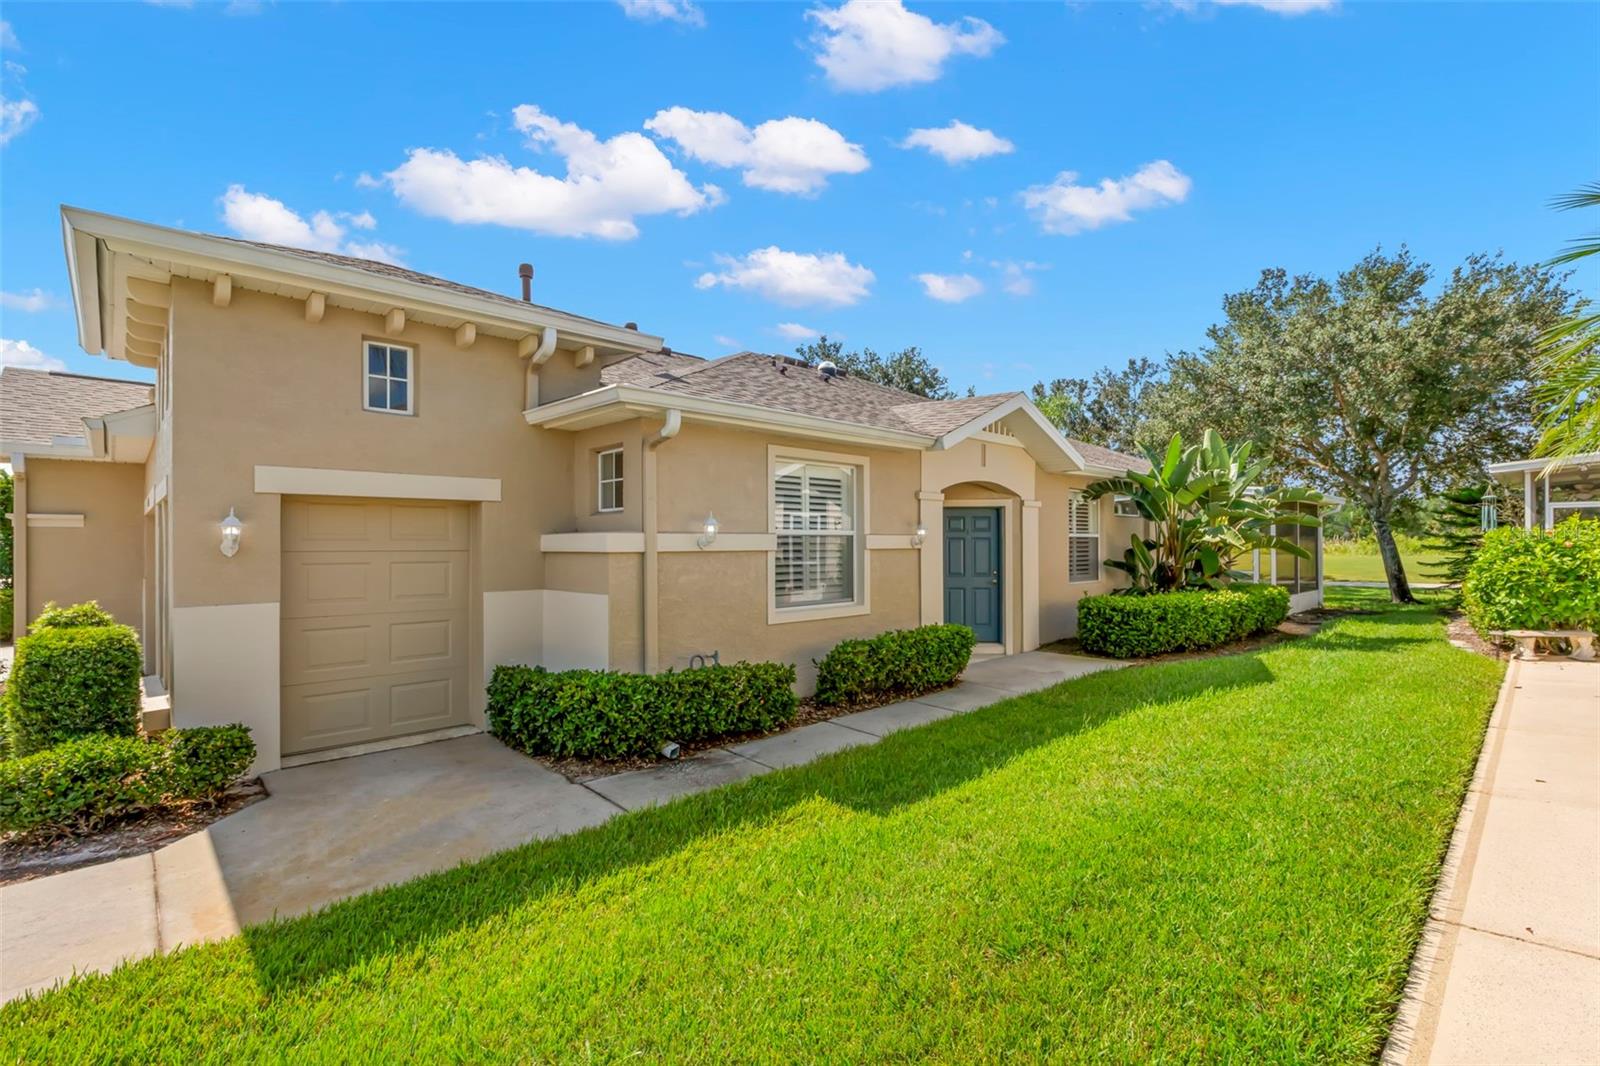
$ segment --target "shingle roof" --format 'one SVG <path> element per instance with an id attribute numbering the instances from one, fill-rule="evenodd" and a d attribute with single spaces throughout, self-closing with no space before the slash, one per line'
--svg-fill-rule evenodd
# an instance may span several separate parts
<path id="1" fill-rule="evenodd" d="M 825 418 L 852 424 L 934 436 L 956 428 L 1010 398 L 1012 393 L 939 402 L 852 376 L 823 377 L 816 369 L 786 357 L 743 352 L 709 361 L 674 355 L 663 363 L 659 352 L 624 360 L 607 368 L 603 382 L 643 385 L 663 392 L 725 400 Z"/>
<path id="2" fill-rule="evenodd" d="M 85 430 L 82 419 L 140 407 L 152 401 L 153 387 L 148 383 L 23 368 L 12 366 L 0 370 L 0 442 L 37 445 L 50 444 L 55 436 L 83 437 Z"/>
<path id="3" fill-rule="evenodd" d="M 525 302 L 518 298 L 460 283 L 386 262 L 284 245 L 253 241 L 209 233 L 208 236 L 238 244 L 289 254 L 306 260 L 351 268 L 393 279 L 430 286 L 458 294 L 491 300 L 522 309 L 532 308 L 615 329 L 616 324 L 543 305 Z"/>
<path id="4" fill-rule="evenodd" d="M 1143 457 L 1130 455 L 1078 440 L 1069 438 L 1069 442 L 1090 465 L 1111 468 L 1148 472 L 1152 465 Z"/>

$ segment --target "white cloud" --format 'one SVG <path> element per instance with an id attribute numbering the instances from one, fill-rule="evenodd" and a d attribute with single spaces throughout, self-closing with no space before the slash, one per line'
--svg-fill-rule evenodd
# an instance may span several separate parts
<path id="1" fill-rule="evenodd" d="M 849 0 L 838 8 L 820 7 L 806 13 L 821 26 L 812 39 L 818 50 L 815 59 L 834 88 L 847 91 L 877 91 L 894 86 L 933 82 L 942 75 L 944 62 L 955 55 L 987 56 L 1006 40 L 1003 35 L 986 21 L 969 16 L 952 23 L 937 23 L 927 17 L 907 10 L 899 0 Z"/>
<path id="2" fill-rule="evenodd" d="M 0 308 L 34 313 L 50 309 L 57 306 L 58 302 L 55 297 L 40 288 L 36 288 L 29 292 L 0 292 Z"/>
<path id="3" fill-rule="evenodd" d="M 1038 271 L 1049 269 L 1049 264 L 1030 261 L 991 261 L 989 266 L 1001 272 L 1001 288 L 1007 293 L 1017 296 L 1027 296 L 1034 293 L 1036 286 L 1031 274 Z"/>
<path id="4" fill-rule="evenodd" d="M 1337 0 L 1210 0 L 1219 6 L 1243 6 L 1254 7 L 1284 16 L 1292 17 L 1316 12 L 1332 10 L 1337 7 Z"/>
<path id="5" fill-rule="evenodd" d="M 778 323 L 775 329 L 777 333 L 788 339 L 801 341 L 814 340 L 820 336 L 820 331 L 811 327 L 793 322 Z"/>
<path id="6" fill-rule="evenodd" d="M 380 179 L 373 177 L 369 172 L 363 171 L 358 174 L 354 182 L 355 187 L 362 189 L 374 189 L 381 188 L 383 183 Z"/>
<path id="7" fill-rule="evenodd" d="M 811 254 L 791 252 L 770 245 L 740 258 L 717 255 L 721 271 L 704 273 L 697 279 L 696 286 L 702 290 L 718 286 L 749 290 L 776 303 L 793 306 L 811 305 L 844 306 L 854 304 L 868 295 L 875 276 L 869 268 L 849 262 L 842 253 Z"/>
<path id="8" fill-rule="evenodd" d="M 1033 186 L 1021 192 L 1021 200 L 1045 233 L 1068 235 L 1112 224 L 1130 221 L 1134 212 L 1184 202 L 1191 188 L 1192 180 L 1165 159 L 1146 164 L 1132 175 L 1117 179 L 1104 179 L 1096 186 L 1077 185 L 1078 173 L 1063 171 L 1049 184 Z"/>
<path id="9" fill-rule="evenodd" d="M 697 27 L 705 26 L 705 17 L 700 8 L 689 0 L 617 0 L 628 18 L 641 21 L 671 21 Z"/>
<path id="10" fill-rule="evenodd" d="M 67 368 L 61 360 L 47 355 L 24 340 L 15 340 L 0 338 L 0 367 L 16 367 L 28 369 L 51 371 L 63 371 Z"/>
<path id="11" fill-rule="evenodd" d="M 862 149 L 831 127 L 817 120 L 792 117 L 766 121 L 751 129 L 729 114 L 674 107 L 660 111 L 643 125 L 648 131 L 676 142 L 690 157 L 719 167 L 742 167 L 744 185 L 785 193 L 814 194 L 824 188 L 830 175 L 860 173 L 871 165 Z"/>
<path id="12" fill-rule="evenodd" d="M 565 161 L 566 177 L 556 177 L 491 156 L 464 162 L 450 150 L 412 149 L 405 162 L 385 175 L 398 198 L 423 214 L 459 223 L 491 223 L 550 235 L 628 240 L 638 236 L 637 216 L 671 212 L 686 216 L 722 202 L 721 190 L 709 184 L 696 188 L 645 134 L 629 131 L 603 141 L 574 124 L 561 122 L 532 105 L 519 105 L 513 112 L 516 125 L 537 149 L 548 148 Z"/>
<path id="13" fill-rule="evenodd" d="M 737 339 L 721 334 L 713 335 L 714 342 L 723 347 L 737 349 L 742 347 Z"/>
<path id="14" fill-rule="evenodd" d="M 0 95 L 0 146 L 4 146 L 29 128 L 40 118 L 41 112 L 33 100 L 24 98 L 19 100 Z"/>
<path id="15" fill-rule="evenodd" d="M 948 303 L 961 303 L 984 292 L 984 285 L 979 279 L 969 274 L 947 275 L 932 273 L 916 274 L 917 279 L 923 286 L 926 295 L 935 300 Z"/>
<path id="16" fill-rule="evenodd" d="M 248 192 L 241 184 L 232 184 L 221 198 L 224 222 L 238 235 L 250 240 L 398 263 L 401 253 L 396 247 L 375 241 L 352 241 L 347 239 L 349 225 L 369 230 L 377 224 L 368 211 L 355 216 L 318 211 L 308 220 L 280 201 L 264 194 Z"/>
<path id="17" fill-rule="evenodd" d="M 955 164 L 995 155 L 1012 153 L 1015 147 L 1012 141 L 997 135 L 991 130 L 974 127 L 958 120 L 954 120 L 945 127 L 912 129 L 900 146 L 907 149 L 921 147 L 942 158 L 946 163 Z"/>
<path id="18" fill-rule="evenodd" d="M 6 20 L 0 20 L 0 50 L 21 51 L 21 45 L 10 22 Z"/>

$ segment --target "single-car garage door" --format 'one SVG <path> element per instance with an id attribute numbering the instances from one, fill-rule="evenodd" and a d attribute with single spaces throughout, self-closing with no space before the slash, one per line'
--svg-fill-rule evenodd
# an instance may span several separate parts
<path id="1" fill-rule="evenodd" d="M 284 497 L 282 513 L 281 693 L 283 753 L 291 754 L 382 739 L 467 723 L 468 512 L 464 503 Z"/>

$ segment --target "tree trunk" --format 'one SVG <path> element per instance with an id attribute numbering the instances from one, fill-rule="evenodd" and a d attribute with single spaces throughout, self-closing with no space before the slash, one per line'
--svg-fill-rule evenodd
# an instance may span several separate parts
<path id="1" fill-rule="evenodd" d="M 1384 567 L 1392 602 L 1399 603 L 1415 603 L 1391 529 L 1387 510 L 1374 507 L 1372 513 L 1374 532 Z"/>

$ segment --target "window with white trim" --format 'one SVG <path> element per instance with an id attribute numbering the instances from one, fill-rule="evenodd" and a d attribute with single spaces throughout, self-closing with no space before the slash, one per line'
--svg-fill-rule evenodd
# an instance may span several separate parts
<path id="1" fill-rule="evenodd" d="M 1069 583 L 1087 583 L 1098 582 L 1100 574 L 1099 500 L 1089 500 L 1080 492 L 1069 492 L 1068 499 L 1069 552 L 1068 558 Z"/>
<path id="2" fill-rule="evenodd" d="M 856 602 L 857 596 L 857 472 L 854 467 L 779 459 L 774 468 L 773 500 L 776 543 L 774 578 L 775 606 L 780 609 Z"/>
<path id="3" fill-rule="evenodd" d="M 413 392 L 414 351 L 406 346 L 370 341 L 365 343 L 365 379 L 364 408 L 369 411 L 403 414 L 412 414 L 414 398 Z"/>
<path id="4" fill-rule="evenodd" d="M 597 509 L 602 512 L 614 512 L 623 510 L 623 451 L 620 447 L 599 452 L 597 456 Z"/>
<path id="5" fill-rule="evenodd" d="M 1141 513 L 1132 498 L 1124 495 L 1116 495 L 1113 501 L 1113 516 L 1121 518 L 1142 518 Z"/>

